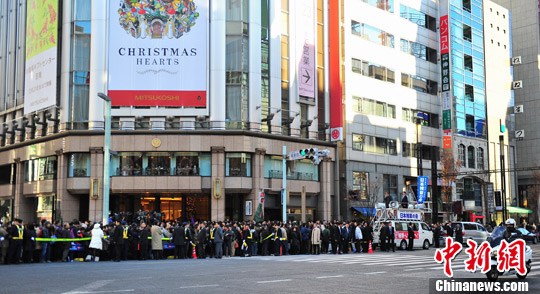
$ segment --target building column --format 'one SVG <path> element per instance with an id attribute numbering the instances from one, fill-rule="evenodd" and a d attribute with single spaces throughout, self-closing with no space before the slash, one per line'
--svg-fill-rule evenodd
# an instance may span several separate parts
<path id="1" fill-rule="evenodd" d="M 88 116 L 89 124 L 89 129 L 104 129 L 104 120 L 103 118 L 105 101 L 97 97 L 98 92 L 107 93 L 107 72 L 108 28 L 107 20 L 108 8 L 108 1 L 92 1 L 91 6 L 91 31 L 93 36 L 104 36 L 100 38 L 91 38 L 90 51 L 90 75 L 89 96 L 89 112 Z"/>
<path id="2" fill-rule="evenodd" d="M 93 199 L 90 194 L 89 201 L 89 219 L 93 221 L 100 222 L 103 218 L 103 193 L 102 189 L 103 169 L 103 148 L 99 147 L 90 148 L 90 154 L 91 168 L 90 181 L 95 178 L 99 184 L 99 197 Z M 91 193 L 92 188 L 89 192 Z"/>
<path id="3" fill-rule="evenodd" d="M 320 178 L 320 193 L 318 197 L 318 203 L 317 218 L 321 220 L 330 220 L 332 211 L 331 202 L 332 185 L 331 184 L 333 180 L 332 174 L 333 168 L 331 158 L 326 157 L 321 161 Z M 340 197 L 337 194 L 336 197 Z"/>
<path id="4" fill-rule="evenodd" d="M 210 17 L 209 28 L 210 32 L 209 45 L 210 56 L 209 63 L 210 70 L 209 77 L 209 96 L 210 114 L 211 127 L 215 129 L 225 129 L 226 91 L 226 81 L 225 77 L 226 65 L 226 2 L 221 0 L 212 0 L 210 3 Z"/>
<path id="5" fill-rule="evenodd" d="M 35 209 L 34 204 L 36 197 L 31 197 L 25 198 L 23 194 L 24 180 L 24 165 L 20 158 L 16 158 L 14 161 L 16 165 L 16 179 L 14 191 L 14 213 L 13 217 L 21 218 L 26 223 L 33 222 L 35 219 Z"/>
<path id="6" fill-rule="evenodd" d="M 57 215 L 56 219 L 60 218 L 66 220 L 79 219 L 79 199 L 71 195 L 67 190 L 67 182 L 68 160 L 66 160 L 66 155 L 64 154 L 62 149 L 56 150 L 57 160 L 57 166 L 56 193 L 56 205 Z"/>
<path id="7" fill-rule="evenodd" d="M 256 210 L 258 205 L 259 197 L 260 192 L 264 189 L 264 160 L 266 152 L 266 149 L 262 148 L 255 148 L 255 155 L 253 159 L 252 172 L 252 190 L 247 199 L 243 200 L 251 200 L 253 204 L 252 208 L 253 214 L 250 216 L 244 216 L 244 220 L 251 220 L 254 218 Z"/>
<path id="8" fill-rule="evenodd" d="M 211 146 L 212 158 L 212 178 L 211 205 L 211 221 L 219 221 L 224 220 L 225 216 L 225 190 L 224 186 L 225 168 L 225 147 L 221 146 Z"/>

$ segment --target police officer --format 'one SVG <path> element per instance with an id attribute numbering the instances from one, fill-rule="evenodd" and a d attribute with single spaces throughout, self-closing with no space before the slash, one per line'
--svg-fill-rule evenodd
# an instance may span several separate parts
<path id="1" fill-rule="evenodd" d="M 22 249 L 24 234 L 24 227 L 22 223 L 22 219 L 15 218 L 12 225 L 8 230 L 8 233 L 11 239 L 9 245 L 9 259 L 10 263 L 19 264 L 22 254 Z"/>
<path id="2" fill-rule="evenodd" d="M 408 225 L 408 230 L 407 228 L 408 234 L 408 250 L 411 251 L 413 250 L 414 238 L 415 238 L 414 233 L 413 224 L 409 222 Z"/>

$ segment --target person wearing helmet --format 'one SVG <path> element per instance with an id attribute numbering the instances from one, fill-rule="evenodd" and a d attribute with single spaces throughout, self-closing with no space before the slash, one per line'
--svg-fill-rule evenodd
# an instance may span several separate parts
<path id="1" fill-rule="evenodd" d="M 510 239 L 513 237 L 515 240 L 516 236 L 517 238 L 521 238 L 521 233 L 516 228 L 516 222 L 512 217 L 505 221 L 506 229 L 503 236 L 506 241 L 510 242 Z M 512 235 L 515 234 L 514 238 Z"/>

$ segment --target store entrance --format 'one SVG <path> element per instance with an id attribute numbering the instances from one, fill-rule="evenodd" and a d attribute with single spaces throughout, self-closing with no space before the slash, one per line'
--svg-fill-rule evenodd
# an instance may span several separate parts
<path id="1" fill-rule="evenodd" d="M 150 212 L 151 211 L 159 211 L 163 219 L 167 220 L 171 220 L 181 218 L 182 214 L 182 209 L 183 197 L 167 196 L 162 197 L 158 196 L 149 196 L 147 197 L 141 197 L 140 202 L 141 210 Z"/>
<path id="2" fill-rule="evenodd" d="M 157 193 L 153 194 L 149 193 L 132 195 L 120 194 L 112 196 L 110 206 L 115 218 L 125 219 L 130 222 L 139 222 L 143 221 L 152 222 L 153 220 L 166 221 L 179 220 L 183 221 L 200 220 L 209 220 L 210 216 L 209 195 L 201 194 Z"/>

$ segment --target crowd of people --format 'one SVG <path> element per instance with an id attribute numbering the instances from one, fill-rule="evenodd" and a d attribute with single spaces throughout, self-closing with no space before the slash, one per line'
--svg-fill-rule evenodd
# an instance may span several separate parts
<path id="1" fill-rule="evenodd" d="M 194 221 L 183 222 L 179 220 L 161 221 L 154 213 L 135 217 L 129 222 L 124 218 L 113 215 L 108 224 L 103 226 L 99 223 L 74 221 L 67 223 L 42 221 L 38 224 L 24 224 L 21 219 L 14 219 L 12 223 L 0 225 L 0 264 L 62 261 L 67 262 L 80 258 L 90 261 L 109 260 L 117 261 L 173 258 L 178 259 L 198 258 L 247 257 L 255 255 L 268 256 L 307 254 L 342 254 L 368 252 L 370 244 L 373 240 L 373 228 L 371 223 L 364 221 L 310 221 L 305 223 L 293 222 L 264 221 L 256 223 L 252 221 L 244 222 L 226 221 L 222 222 Z M 438 247 L 440 238 L 447 236 L 456 236 L 456 242 L 461 234 L 447 224 L 432 224 L 434 235 L 433 244 Z M 381 233 L 381 251 L 395 251 L 393 234 L 395 230 L 390 226 L 385 226 Z"/>

